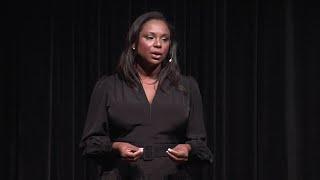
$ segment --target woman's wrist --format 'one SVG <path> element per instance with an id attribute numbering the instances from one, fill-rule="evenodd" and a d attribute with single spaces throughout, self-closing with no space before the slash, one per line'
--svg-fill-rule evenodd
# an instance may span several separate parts
<path id="1" fill-rule="evenodd" d="M 114 150 L 118 150 L 119 148 L 119 142 L 113 142 L 112 145 L 112 149 Z"/>
<path id="2" fill-rule="evenodd" d="M 191 145 L 186 143 L 187 144 L 184 144 L 188 151 L 189 152 L 190 152 L 192 148 Z"/>

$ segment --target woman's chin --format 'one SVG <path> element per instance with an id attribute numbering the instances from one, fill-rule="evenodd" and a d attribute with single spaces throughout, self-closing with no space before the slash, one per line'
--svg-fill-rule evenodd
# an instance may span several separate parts
<path id="1" fill-rule="evenodd" d="M 154 58 L 150 58 L 148 61 L 149 64 L 152 65 L 150 64 L 157 65 L 162 64 L 160 63 L 164 60 L 162 59 Z"/>

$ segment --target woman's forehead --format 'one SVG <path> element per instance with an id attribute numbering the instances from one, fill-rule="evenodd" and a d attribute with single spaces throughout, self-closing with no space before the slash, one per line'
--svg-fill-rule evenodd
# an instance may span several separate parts
<path id="1" fill-rule="evenodd" d="M 166 22 L 162 20 L 155 19 L 151 19 L 153 20 L 150 20 L 143 24 L 141 31 L 143 33 L 148 33 L 161 34 L 165 34 L 170 35 L 170 31 Z"/>

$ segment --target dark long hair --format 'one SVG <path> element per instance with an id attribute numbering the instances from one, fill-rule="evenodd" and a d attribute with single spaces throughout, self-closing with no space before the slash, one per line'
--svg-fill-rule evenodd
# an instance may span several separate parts
<path id="1" fill-rule="evenodd" d="M 162 13 L 156 11 L 152 11 L 141 15 L 134 21 L 130 28 L 127 36 L 125 48 L 122 53 L 118 64 L 117 71 L 130 87 L 138 87 L 140 81 L 138 73 L 135 68 L 135 62 L 137 54 L 132 48 L 132 44 L 138 44 L 139 39 L 139 35 L 141 31 L 143 26 L 147 21 L 155 19 L 164 21 L 167 25 L 169 29 L 170 33 L 170 37 L 171 41 L 169 53 L 162 63 L 160 72 L 158 78 L 160 89 L 163 82 L 166 78 L 169 79 L 170 83 L 179 89 L 183 90 L 182 89 L 179 82 L 181 78 L 180 68 L 179 68 L 177 60 L 177 43 L 174 36 L 174 31 L 173 27 L 167 20 Z M 171 62 L 168 61 L 171 59 Z"/>

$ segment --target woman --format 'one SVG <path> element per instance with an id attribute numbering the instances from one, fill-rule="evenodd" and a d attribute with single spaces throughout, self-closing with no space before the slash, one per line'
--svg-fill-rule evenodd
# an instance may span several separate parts
<path id="1" fill-rule="evenodd" d="M 150 12 L 142 15 L 136 19 L 129 30 L 126 47 L 121 56 L 117 72 L 113 75 L 101 78 L 97 83 L 92 94 L 85 127 L 80 145 L 85 156 L 93 158 L 98 162 L 102 179 L 173 179 L 177 178 L 190 179 L 196 174 L 192 165 L 201 162 L 212 162 L 212 155 L 205 143 L 205 129 L 203 124 L 201 96 L 196 82 L 193 78 L 181 76 L 177 62 L 176 51 L 173 29 L 162 14 L 158 12 Z"/>

